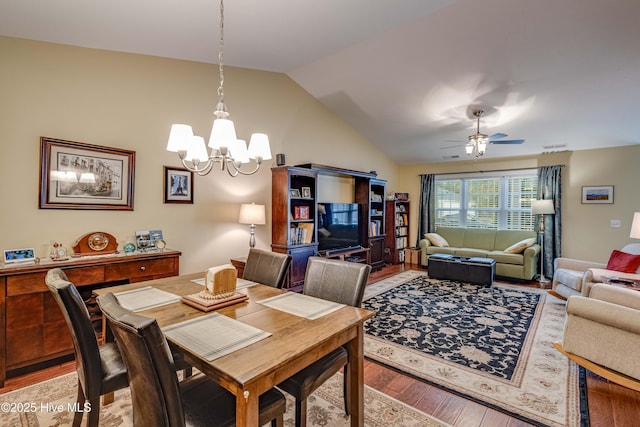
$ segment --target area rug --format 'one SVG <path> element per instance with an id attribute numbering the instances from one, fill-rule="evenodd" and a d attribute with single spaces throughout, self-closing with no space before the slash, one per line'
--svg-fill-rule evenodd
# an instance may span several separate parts
<path id="1" fill-rule="evenodd" d="M 377 312 L 376 316 L 365 324 L 365 357 L 377 362 L 535 425 L 576 427 L 589 425 L 586 403 L 586 387 L 584 371 L 553 348 L 552 343 L 562 338 L 565 310 L 565 305 L 542 290 L 514 285 L 494 285 L 490 287 L 431 279 L 422 272 L 408 271 L 368 287 L 363 307 Z"/>
<path id="2" fill-rule="evenodd" d="M 0 395 L 0 425 L 7 427 L 51 427 L 70 426 L 74 414 L 68 411 L 68 405 L 75 402 L 77 378 L 75 372 L 5 394 Z M 364 400 L 365 408 L 365 425 L 375 427 L 401 426 L 422 427 L 449 427 L 451 426 L 373 389 L 365 386 Z M 344 414 L 344 405 L 342 395 L 342 377 L 339 372 L 308 398 L 308 413 L 307 424 L 311 426 L 338 427 L 348 426 L 350 418 Z M 101 408 L 100 419 L 100 427 L 133 426 L 132 410 L 129 389 L 116 391 L 114 402 Z M 287 398 L 287 407 L 284 426 L 294 426 L 294 399 L 285 394 Z M 82 425 L 86 426 L 86 415 Z"/>

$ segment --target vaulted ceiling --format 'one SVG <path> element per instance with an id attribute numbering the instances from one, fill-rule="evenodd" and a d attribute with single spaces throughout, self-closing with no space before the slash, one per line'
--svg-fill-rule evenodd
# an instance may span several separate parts
<path id="1" fill-rule="evenodd" d="M 282 0 L 227 0 L 225 4 L 225 65 L 285 73 L 400 164 L 417 164 L 467 159 L 463 145 L 476 128 L 472 110 L 482 107 L 486 112 L 480 123 L 481 133 L 506 133 L 506 139 L 526 139 L 521 145 L 490 145 L 485 156 L 491 158 L 557 151 L 640 144 L 640 122 L 637 109 L 640 103 L 640 0 Z M 109 0 L 0 0 L 0 35 L 118 51 L 217 63 L 219 11 L 218 0 Z"/>

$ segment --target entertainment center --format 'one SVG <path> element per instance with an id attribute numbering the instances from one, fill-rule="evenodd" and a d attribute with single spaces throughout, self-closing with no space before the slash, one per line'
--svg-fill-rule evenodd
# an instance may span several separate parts
<path id="1" fill-rule="evenodd" d="M 286 288 L 300 289 L 304 283 L 307 261 L 310 256 L 322 256 L 347 260 L 354 262 L 365 262 L 371 265 L 374 270 L 384 266 L 385 234 L 385 180 L 378 179 L 374 172 L 362 172 L 310 163 L 296 166 L 283 166 L 272 168 L 272 251 L 290 254 L 292 259 Z M 353 180 L 354 192 L 352 201 L 346 202 L 323 200 L 318 200 L 318 179 L 320 175 L 334 176 L 344 179 Z"/>

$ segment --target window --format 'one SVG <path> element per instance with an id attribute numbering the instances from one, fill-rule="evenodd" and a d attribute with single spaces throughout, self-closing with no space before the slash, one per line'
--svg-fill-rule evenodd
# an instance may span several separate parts
<path id="1" fill-rule="evenodd" d="M 500 175 L 490 176 L 486 174 L 447 175 L 436 178 L 434 201 L 436 220 L 436 226 L 456 226 L 476 228 L 509 229 L 530 230 L 534 229 L 534 216 L 531 211 L 531 201 L 536 199 L 537 189 L 537 174 L 535 170 L 523 170 L 511 172 L 499 172 Z"/>

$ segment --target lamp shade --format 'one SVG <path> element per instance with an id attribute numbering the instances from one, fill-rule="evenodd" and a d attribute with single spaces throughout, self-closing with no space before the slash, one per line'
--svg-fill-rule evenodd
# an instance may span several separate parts
<path id="1" fill-rule="evenodd" d="M 549 199 L 545 199 L 543 200 L 536 200 L 532 201 L 532 210 L 533 214 L 554 214 L 555 210 L 553 200 Z"/>
<path id="2" fill-rule="evenodd" d="M 193 137 L 193 132 L 191 126 L 182 124 L 173 124 L 171 128 L 170 134 L 167 147 L 167 151 L 173 152 L 177 152 L 183 150 L 187 150 L 190 143 Z"/>
<path id="3" fill-rule="evenodd" d="M 630 237 L 636 239 L 640 239 L 640 212 L 635 212 L 634 215 L 631 228 Z"/>
<path id="4" fill-rule="evenodd" d="M 233 121 L 226 119 L 221 119 L 219 118 L 214 121 L 211 134 L 209 141 L 208 146 L 214 149 L 220 149 L 223 147 L 229 148 L 236 144 L 237 137 Z"/>
<path id="5" fill-rule="evenodd" d="M 250 158 L 254 159 L 259 156 L 264 160 L 268 160 L 272 158 L 268 136 L 263 133 L 255 133 L 251 135 L 248 149 Z"/>
<path id="6" fill-rule="evenodd" d="M 240 210 L 239 219 L 239 223 L 244 224 L 266 224 L 265 205 L 257 205 L 254 203 L 250 204 L 242 204 Z"/>
<path id="7" fill-rule="evenodd" d="M 208 155 L 205 143 L 203 137 L 197 136 L 193 136 L 189 141 L 186 147 L 187 153 L 185 159 L 191 161 L 195 160 L 204 162 L 208 160 Z"/>

